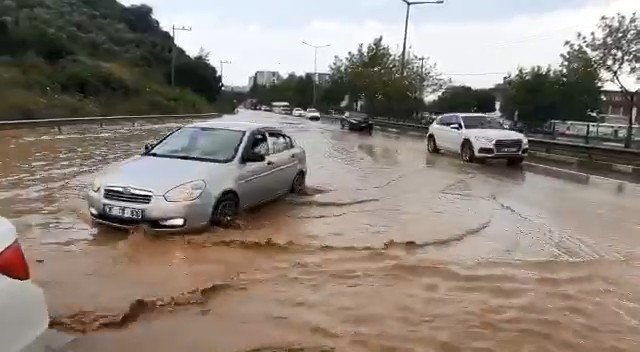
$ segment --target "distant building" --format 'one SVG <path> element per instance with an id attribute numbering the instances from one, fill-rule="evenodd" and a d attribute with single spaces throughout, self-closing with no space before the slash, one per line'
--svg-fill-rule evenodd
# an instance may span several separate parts
<path id="1" fill-rule="evenodd" d="M 225 86 L 224 89 L 225 91 L 236 92 L 245 93 L 249 91 L 250 87 L 251 86 Z"/>
<path id="2" fill-rule="evenodd" d="M 255 83 L 255 84 L 265 86 L 270 86 L 278 83 L 283 79 L 279 72 L 273 71 L 257 71 L 254 76 L 250 77 L 249 82 L 251 86 Z"/>
<path id="3" fill-rule="evenodd" d="M 640 92 L 635 92 L 634 104 L 633 108 L 621 91 L 603 90 L 602 95 L 603 100 L 601 108 L 601 114 L 610 116 L 615 115 L 622 117 L 621 121 L 628 121 L 629 116 L 633 116 L 633 122 L 637 124 L 640 122 L 638 118 L 638 113 L 640 109 Z"/>
<path id="4" fill-rule="evenodd" d="M 315 76 L 315 80 L 317 84 L 322 85 L 329 85 L 331 79 L 331 75 L 328 73 L 316 73 Z"/>

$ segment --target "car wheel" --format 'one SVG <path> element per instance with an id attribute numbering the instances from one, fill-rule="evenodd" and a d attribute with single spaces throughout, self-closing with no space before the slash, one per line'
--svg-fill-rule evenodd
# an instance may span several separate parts
<path id="1" fill-rule="evenodd" d="M 235 194 L 231 193 L 224 193 L 218 200 L 215 205 L 212 213 L 211 220 L 212 225 L 221 227 L 225 228 L 231 226 L 236 219 L 239 211 L 239 199 Z"/>
<path id="2" fill-rule="evenodd" d="M 462 145 L 461 148 L 461 158 L 464 162 L 473 163 L 475 160 L 475 154 L 471 142 L 467 140 L 465 140 Z"/>
<path id="3" fill-rule="evenodd" d="M 524 160 L 524 158 L 511 158 L 507 160 L 507 165 L 510 166 L 518 166 L 522 164 Z"/>
<path id="4" fill-rule="evenodd" d="M 429 153 L 439 153 L 440 151 L 437 145 L 435 137 L 432 135 L 430 135 L 427 140 L 427 149 Z"/>
<path id="5" fill-rule="evenodd" d="M 295 176 L 291 186 L 290 193 L 299 195 L 303 193 L 305 191 L 306 187 L 306 176 L 304 172 L 300 171 Z"/>

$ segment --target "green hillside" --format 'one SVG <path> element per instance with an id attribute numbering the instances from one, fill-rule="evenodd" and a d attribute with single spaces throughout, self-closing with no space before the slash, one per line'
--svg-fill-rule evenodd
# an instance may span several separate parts
<path id="1" fill-rule="evenodd" d="M 191 58 L 180 48 L 176 54 L 176 89 L 170 86 L 170 76 L 172 41 L 171 35 L 161 29 L 150 7 L 141 5 L 127 7 L 114 0 L 0 0 L 0 100 L 0 119 L 81 116 L 95 115 L 194 112 L 210 111 L 220 92 L 220 79 L 215 68 L 208 63 L 208 56 L 205 52 Z"/>

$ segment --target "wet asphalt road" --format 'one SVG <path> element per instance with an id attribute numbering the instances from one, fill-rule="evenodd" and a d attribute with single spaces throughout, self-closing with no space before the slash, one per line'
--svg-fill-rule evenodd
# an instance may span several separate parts
<path id="1" fill-rule="evenodd" d="M 0 132 L 6 147 L 0 157 L 0 214 L 16 223 L 35 278 L 47 294 L 54 328 L 77 338 L 62 349 L 68 351 L 292 351 L 425 351 L 634 351 L 640 349 L 640 267 L 640 186 L 617 181 L 543 172 L 539 168 L 511 169 L 500 163 L 468 165 L 449 155 L 427 155 L 423 139 L 380 130 L 371 136 L 342 131 L 335 125 L 245 110 L 231 119 L 271 123 L 283 128 L 308 150 L 309 196 L 292 196 L 243 215 L 238 230 L 215 229 L 198 236 L 154 237 L 93 228 L 81 196 L 97 170 L 141 152 L 143 145 L 183 123 L 63 127 L 61 132 L 50 128 Z"/>

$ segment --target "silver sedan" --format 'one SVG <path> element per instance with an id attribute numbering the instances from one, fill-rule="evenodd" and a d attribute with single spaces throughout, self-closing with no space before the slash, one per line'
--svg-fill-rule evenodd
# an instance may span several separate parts
<path id="1" fill-rule="evenodd" d="M 207 228 L 211 224 L 224 226 L 234 219 L 241 210 L 256 206 L 282 196 L 290 192 L 297 193 L 304 191 L 307 172 L 305 151 L 289 136 L 279 129 L 253 123 L 208 121 L 189 125 L 171 132 L 155 144 L 147 145 L 141 155 L 107 169 L 95 179 L 87 193 L 89 211 L 93 221 L 99 224 L 120 228 L 142 227 L 151 232 L 183 232 Z"/>

